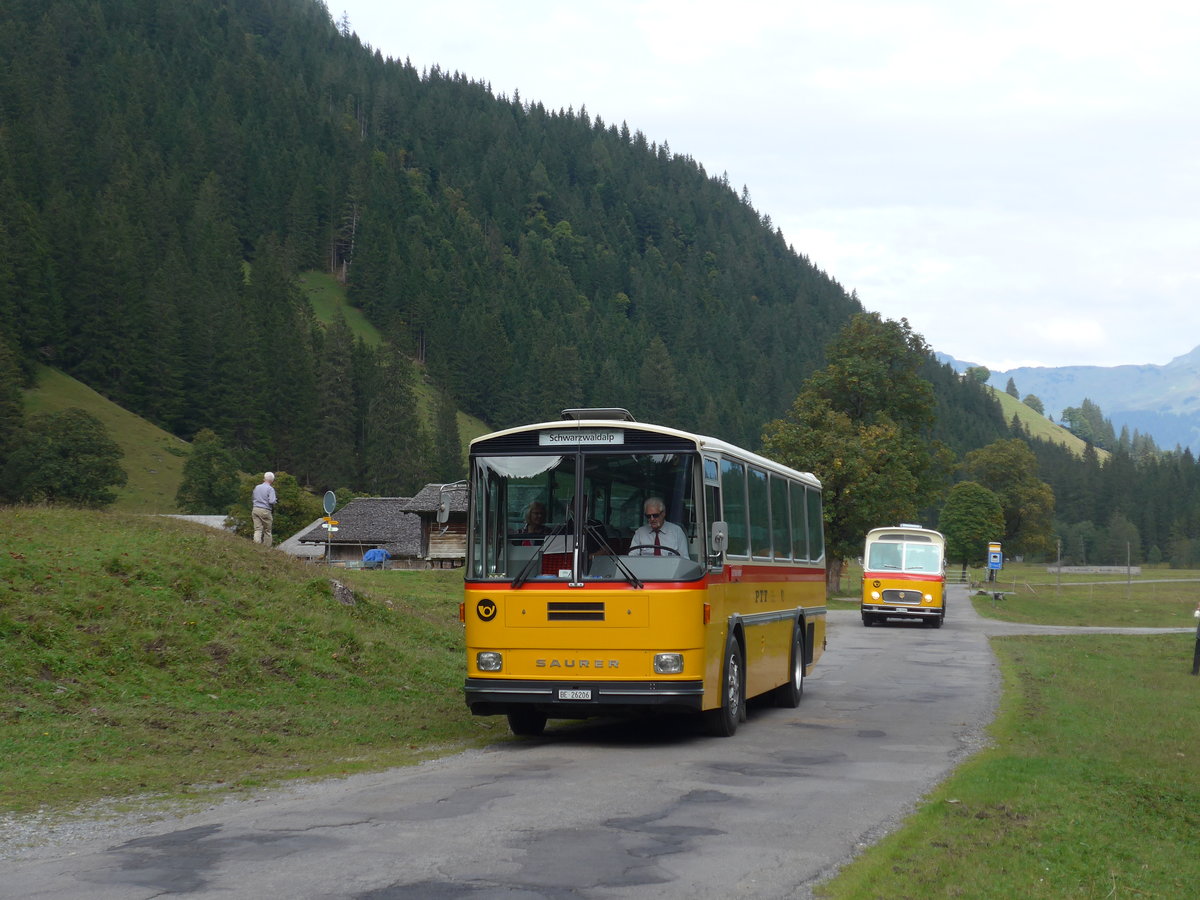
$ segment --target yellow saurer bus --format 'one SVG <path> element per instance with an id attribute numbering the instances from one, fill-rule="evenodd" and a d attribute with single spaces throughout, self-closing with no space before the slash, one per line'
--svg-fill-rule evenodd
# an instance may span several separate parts
<path id="1" fill-rule="evenodd" d="M 898 526 L 872 529 L 867 535 L 864 548 L 861 610 L 863 626 L 869 626 L 893 618 L 921 619 L 927 626 L 940 628 L 945 617 L 944 537 L 939 532 L 916 525 L 903 524 Z"/>
<path id="2" fill-rule="evenodd" d="M 783 707 L 799 705 L 804 679 L 825 648 L 825 561 L 819 480 L 716 439 L 635 421 L 626 410 L 564 410 L 562 420 L 515 428 L 476 438 L 470 448 L 468 547 L 462 608 L 467 652 L 466 702 L 475 715 L 505 714 L 514 734 L 539 735 L 550 717 L 570 719 L 658 711 L 701 713 L 711 734 L 730 736 L 744 719 L 746 698 L 769 693 Z"/>

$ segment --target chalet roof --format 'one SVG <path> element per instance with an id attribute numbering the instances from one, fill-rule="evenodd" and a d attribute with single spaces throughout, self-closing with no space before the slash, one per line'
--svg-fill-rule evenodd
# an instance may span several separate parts
<path id="1" fill-rule="evenodd" d="M 436 512 L 441 498 L 441 491 L 442 485 L 438 483 L 428 484 L 414 497 L 403 506 L 406 511 L 414 513 L 427 512 Z M 468 509 L 468 496 L 466 490 L 455 490 L 447 492 L 450 511 L 456 513 L 466 513 Z"/>
<path id="2" fill-rule="evenodd" d="M 419 517 L 404 510 L 410 498 L 381 498 L 359 498 L 351 501 L 334 513 L 338 530 L 330 536 L 321 525 L 323 518 L 299 537 L 300 542 L 307 544 L 319 544 L 381 546 L 394 556 L 418 556 L 421 552 L 421 523 Z"/>
<path id="3" fill-rule="evenodd" d="M 308 559 L 319 558 L 325 554 L 324 547 L 311 544 L 303 544 L 301 540 L 303 536 L 322 522 L 324 518 L 318 518 L 308 526 L 277 545 L 276 549 L 294 556 Z"/>

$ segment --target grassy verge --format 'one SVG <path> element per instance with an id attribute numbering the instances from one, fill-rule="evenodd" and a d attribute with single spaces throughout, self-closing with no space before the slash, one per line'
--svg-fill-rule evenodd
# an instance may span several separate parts
<path id="1" fill-rule="evenodd" d="M 1200 594 L 1200 571 L 1143 568 L 1142 574 L 1130 577 L 1109 575 L 1051 575 L 1043 565 L 1007 564 L 995 583 L 984 585 L 984 593 L 973 593 L 975 608 L 983 615 L 1007 621 L 1076 626 L 1131 627 L 1188 627 L 1195 624 L 1193 616 Z M 1006 592 L 1002 600 L 996 601 L 989 592 L 995 590 Z"/>
<path id="2" fill-rule="evenodd" d="M 1200 878 L 1200 858 L 1188 849 L 1200 825 L 1200 782 L 1195 773 L 1200 757 L 1200 683 L 1190 675 L 1190 635 L 1132 636 L 1093 635 L 1064 637 L 1006 637 L 993 641 L 1004 672 L 1005 688 L 1000 713 L 990 732 L 995 745 L 972 758 L 924 801 L 904 827 L 868 851 L 817 892 L 825 898 L 1111 898 L 1173 898 L 1193 895 Z"/>
<path id="3" fill-rule="evenodd" d="M 337 572 L 354 591 L 352 606 L 338 601 L 326 572 L 222 532 L 170 519 L 77 511 L 5 508 L 5 543 L 0 558 L 0 810 L 18 812 L 130 794 L 176 796 L 261 785 L 278 779 L 337 774 L 404 764 L 507 734 L 498 720 L 472 718 L 462 700 L 462 635 L 456 609 L 461 598 L 461 572 Z"/>

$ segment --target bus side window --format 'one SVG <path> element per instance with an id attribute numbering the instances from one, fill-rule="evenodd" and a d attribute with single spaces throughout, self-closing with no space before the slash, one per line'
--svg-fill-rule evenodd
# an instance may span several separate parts
<path id="1" fill-rule="evenodd" d="M 807 488 L 808 534 L 809 560 L 818 561 L 824 557 L 825 550 L 824 544 L 822 505 L 821 501 L 822 497 L 821 492 L 813 488 Z"/>
<path id="2" fill-rule="evenodd" d="M 721 493 L 723 504 L 723 517 L 728 527 L 728 542 L 727 555 L 732 556 L 745 557 L 749 556 L 749 550 L 745 474 L 744 464 L 722 458 L 721 465 L 722 476 Z"/>
<path id="3" fill-rule="evenodd" d="M 768 479 L 767 471 L 751 467 L 748 471 L 747 481 L 750 519 L 752 556 L 760 558 L 769 558 L 771 554 L 771 530 Z"/>
<path id="4" fill-rule="evenodd" d="M 812 558 L 809 552 L 807 528 L 806 487 L 800 484 L 791 482 L 790 489 L 792 538 L 793 544 L 793 557 L 797 560 L 808 560 Z"/>
<path id="5" fill-rule="evenodd" d="M 776 475 L 772 475 L 770 481 L 772 540 L 775 559 L 788 560 L 792 559 L 788 498 L 788 481 Z"/>

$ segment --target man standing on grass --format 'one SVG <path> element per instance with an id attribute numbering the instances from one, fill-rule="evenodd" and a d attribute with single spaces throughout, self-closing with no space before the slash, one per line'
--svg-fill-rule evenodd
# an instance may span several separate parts
<path id="1" fill-rule="evenodd" d="M 254 530 L 253 539 L 255 543 L 266 543 L 269 547 L 272 543 L 273 506 L 277 503 L 277 496 L 273 484 L 275 477 L 274 473 L 269 471 L 264 474 L 263 482 L 254 487 L 252 498 L 252 519 Z"/>

